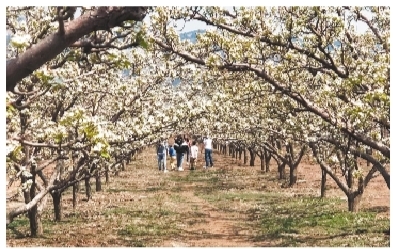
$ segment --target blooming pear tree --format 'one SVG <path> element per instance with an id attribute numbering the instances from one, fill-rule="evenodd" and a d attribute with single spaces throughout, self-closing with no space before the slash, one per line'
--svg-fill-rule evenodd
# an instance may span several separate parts
<path id="1" fill-rule="evenodd" d="M 13 37 L 7 48 L 7 93 L 6 126 L 7 174 L 13 175 L 11 183 L 19 179 L 26 204 L 8 212 L 7 223 L 11 222 L 17 215 L 28 212 L 33 236 L 43 232 L 40 217 L 49 192 L 54 199 L 55 219 L 61 220 L 61 193 L 72 185 L 75 200 L 77 184 L 84 180 L 86 189 L 90 187 L 90 178 L 96 178 L 96 190 L 100 189 L 101 175 L 121 169 L 123 155 L 129 155 L 140 149 L 172 134 L 192 130 L 194 134 L 210 134 L 223 145 L 230 141 L 231 153 L 242 152 L 245 164 L 249 150 L 251 166 L 257 154 L 267 164 L 271 156 L 276 160 L 281 174 L 287 164 L 290 169 L 290 187 L 296 182 L 297 166 L 310 147 L 315 161 L 322 169 L 322 196 L 327 173 L 348 196 L 348 209 L 356 212 L 360 198 L 369 181 L 379 172 L 390 188 L 388 167 L 390 160 L 389 130 L 390 78 L 389 8 L 379 7 L 271 7 L 241 7 L 230 10 L 218 7 L 156 7 L 152 13 L 150 26 L 141 22 L 149 9 L 145 7 L 7 7 L 6 24 Z M 196 43 L 180 39 L 171 22 L 177 19 L 198 20 L 217 28 L 198 35 Z M 362 22 L 369 28 L 362 34 L 355 33 L 355 22 Z M 358 164 L 359 157 L 372 164 L 371 169 Z M 50 169 L 51 175 L 45 175 L 42 169 Z M 175 85 L 174 79 L 180 80 L 181 84 Z"/>
<path id="2" fill-rule="evenodd" d="M 389 143 L 387 134 L 390 128 L 389 113 L 389 59 L 390 45 L 388 41 L 389 34 L 389 8 L 385 7 L 362 8 L 358 7 L 282 7 L 278 8 L 246 7 L 235 8 L 231 11 L 217 7 L 196 8 L 184 7 L 185 8 L 157 9 L 153 18 L 156 32 L 153 38 L 157 46 L 176 54 L 180 58 L 207 68 L 210 77 L 214 78 L 221 73 L 234 72 L 242 72 L 246 78 L 249 73 L 269 84 L 274 92 L 279 92 L 284 97 L 296 102 L 297 112 L 304 112 L 310 114 L 304 119 L 300 117 L 288 118 L 295 125 L 287 128 L 293 130 L 297 123 L 302 130 L 309 129 L 309 134 L 297 134 L 296 138 L 312 144 L 319 130 L 324 130 L 333 137 L 350 137 L 352 141 L 349 145 L 351 149 L 365 155 L 362 150 L 373 150 L 372 155 L 362 157 L 379 169 L 389 188 L 389 180 L 385 162 L 389 160 L 390 155 Z M 217 28 L 198 35 L 197 41 L 194 45 L 181 42 L 160 25 L 168 16 L 180 19 L 189 19 L 198 20 Z M 356 22 L 363 23 L 367 26 L 367 32 L 360 34 L 355 32 Z M 274 109 L 282 110 L 286 106 L 278 106 Z M 331 139 L 330 144 L 342 143 Z M 279 132 L 289 133 L 286 129 Z M 374 164 L 375 160 L 380 163 Z"/>
<path id="3" fill-rule="evenodd" d="M 193 90 L 190 84 L 183 84 L 176 90 L 172 85 L 171 78 L 179 76 L 182 80 L 192 82 L 193 75 L 186 77 L 191 69 L 185 65 L 178 65 L 183 73 L 178 74 L 173 69 L 177 62 L 166 59 L 161 61 L 165 56 L 155 54 L 145 49 L 126 51 L 118 51 L 119 47 L 110 47 L 100 52 L 99 60 L 90 54 L 86 55 L 89 62 L 88 69 L 78 60 L 74 60 L 72 56 L 78 57 L 78 51 L 74 50 L 67 60 L 61 57 L 48 62 L 47 67 L 35 71 L 30 77 L 26 78 L 14 89 L 14 93 L 8 93 L 7 122 L 8 148 L 11 157 L 19 150 L 17 141 L 22 145 L 29 148 L 50 148 L 56 151 L 60 160 L 54 169 L 49 181 L 43 179 L 46 184 L 38 194 L 33 194 L 27 204 L 9 212 L 8 223 L 19 214 L 35 208 L 39 202 L 38 210 L 42 210 L 48 193 L 52 193 L 56 220 L 61 220 L 61 193 L 70 186 L 74 186 L 74 208 L 75 206 L 75 188 L 78 182 L 84 180 L 86 189 L 90 189 L 89 179 L 95 176 L 97 190 L 104 161 L 96 157 L 109 158 L 116 149 L 135 150 L 152 143 L 160 136 L 167 136 L 175 130 L 182 130 L 187 120 L 202 114 L 204 109 L 192 104 L 193 98 L 199 98 L 197 90 Z M 33 236 L 40 233 L 40 213 L 36 213 L 29 218 L 37 229 L 31 232 Z M 118 69 L 126 67 L 131 71 L 130 77 L 119 77 Z M 31 117 L 25 124 L 17 121 L 18 111 Z M 28 191 L 36 188 L 28 179 L 25 185 Z M 73 162 L 64 162 L 62 156 L 65 152 Z M 112 171 L 111 166 L 105 165 L 105 173 Z M 32 173 L 32 181 L 38 185 Z M 49 154 L 47 160 L 54 161 Z M 92 196 L 86 191 L 88 199 Z M 45 161 L 45 167 L 51 165 Z M 116 161 L 109 164 L 115 166 Z M 23 133 L 17 130 L 23 128 Z M 33 166 L 30 172 L 34 173 Z"/>

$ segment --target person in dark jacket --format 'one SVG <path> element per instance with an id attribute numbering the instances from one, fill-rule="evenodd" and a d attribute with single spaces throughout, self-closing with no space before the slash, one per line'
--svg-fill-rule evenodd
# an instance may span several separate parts
<path id="1" fill-rule="evenodd" d="M 184 171 L 184 169 L 182 167 L 183 160 L 186 153 L 189 153 L 189 149 L 188 145 L 184 139 L 183 139 L 180 134 L 175 141 L 174 146 L 175 151 L 176 150 L 177 168 L 178 171 Z"/>

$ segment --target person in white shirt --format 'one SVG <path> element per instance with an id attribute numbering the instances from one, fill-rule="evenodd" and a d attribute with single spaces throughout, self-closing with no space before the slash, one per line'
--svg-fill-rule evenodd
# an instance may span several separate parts
<path id="1" fill-rule="evenodd" d="M 196 162 L 198 151 L 198 146 L 196 145 L 196 141 L 193 141 L 192 144 L 190 151 L 190 158 L 191 170 L 195 170 L 196 168 Z"/>
<path id="2" fill-rule="evenodd" d="M 203 167 L 205 168 L 209 167 L 209 161 L 210 163 L 210 167 L 213 167 L 212 150 L 212 140 L 208 135 L 203 141 L 205 153 L 205 158 L 206 166 Z M 202 151 L 201 152 L 202 154 Z"/>

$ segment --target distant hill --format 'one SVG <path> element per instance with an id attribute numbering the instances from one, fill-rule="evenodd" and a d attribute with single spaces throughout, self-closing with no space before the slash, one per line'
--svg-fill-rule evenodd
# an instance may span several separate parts
<path id="1" fill-rule="evenodd" d="M 179 34 L 180 40 L 190 40 L 191 43 L 195 43 L 196 41 L 196 35 L 198 34 L 202 34 L 206 32 L 206 30 L 204 30 L 198 29 L 200 30 L 196 30 L 182 33 Z"/>

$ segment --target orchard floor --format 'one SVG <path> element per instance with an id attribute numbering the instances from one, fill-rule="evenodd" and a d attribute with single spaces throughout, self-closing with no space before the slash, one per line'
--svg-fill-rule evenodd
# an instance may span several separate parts
<path id="1" fill-rule="evenodd" d="M 171 171 L 165 174 L 158 171 L 153 149 L 147 149 L 118 176 L 113 176 L 110 183 L 104 184 L 101 192 L 94 192 L 92 200 L 84 202 L 84 186 L 79 193 L 77 209 L 73 210 L 71 189 L 66 191 L 63 198 L 63 218 L 61 222 L 53 222 L 52 204 L 49 200 L 43 217 L 44 237 L 30 239 L 28 219 L 23 215 L 16 219 L 6 231 L 6 246 L 49 246 L 53 247 L 76 246 L 101 246 L 196 247 L 215 246 L 234 247 L 269 246 L 390 246 L 390 236 L 383 233 L 390 228 L 390 193 L 382 177 L 373 178 L 363 195 L 360 213 L 347 213 L 347 203 L 344 193 L 338 189 L 332 179 L 328 178 L 327 198 L 319 199 L 320 179 L 320 170 L 318 166 L 302 163 L 299 167 L 299 183 L 292 188 L 281 188 L 283 181 L 277 179 L 277 168 L 275 164 L 271 164 L 271 173 L 260 172 L 258 159 L 255 167 L 246 166 L 229 156 L 224 156 L 214 153 L 214 169 L 202 170 L 202 160 L 197 161 L 197 171 L 189 171 L 186 166 L 184 172 Z M 95 190 L 95 185 L 93 180 L 91 189 Z M 8 208 L 13 203 L 7 203 Z"/>

